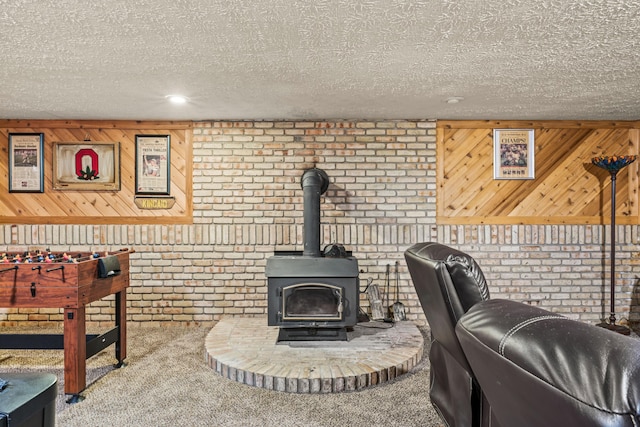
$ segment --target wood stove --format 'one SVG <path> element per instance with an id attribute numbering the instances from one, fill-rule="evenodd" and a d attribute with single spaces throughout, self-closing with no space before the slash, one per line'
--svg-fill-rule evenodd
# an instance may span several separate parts
<path id="1" fill-rule="evenodd" d="M 357 261 L 354 257 L 342 258 L 307 257 L 303 255 L 277 254 L 268 260 L 266 273 L 268 278 L 268 326 L 280 326 L 279 341 L 308 340 L 346 340 L 346 328 L 357 324 L 358 300 L 358 268 Z"/>
<path id="2" fill-rule="evenodd" d="M 340 245 L 328 245 L 321 254 L 320 247 L 320 197 L 328 187 L 328 177 L 324 171 L 315 168 L 305 171 L 302 178 L 302 185 L 304 192 L 304 251 L 276 251 L 273 256 L 267 260 L 266 272 L 268 289 L 268 326 L 280 326 L 279 341 L 331 340 L 347 340 L 347 328 L 355 326 L 359 309 L 358 268 L 357 260 Z"/>

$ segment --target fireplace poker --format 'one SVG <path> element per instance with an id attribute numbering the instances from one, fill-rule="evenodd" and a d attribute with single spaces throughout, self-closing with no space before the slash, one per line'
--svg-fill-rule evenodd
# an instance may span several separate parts
<path id="1" fill-rule="evenodd" d="M 392 306 L 389 305 L 390 301 L 390 264 L 386 264 L 386 274 L 385 276 L 386 280 L 385 303 L 387 314 L 384 319 L 384 321 L 389 323 L 393 322 L 393 315 Z"/>
<path id="2" fill-rule="evenodd" d="M 406 320 L 406 316 L 404 304 L 399 301 L 399 263 L 397 260 L 395 264 L 396 270 L 395 269 L 396 275 L 396 300 L 393 306 L 393 315 L 394 321 L 402 321 Z"/>

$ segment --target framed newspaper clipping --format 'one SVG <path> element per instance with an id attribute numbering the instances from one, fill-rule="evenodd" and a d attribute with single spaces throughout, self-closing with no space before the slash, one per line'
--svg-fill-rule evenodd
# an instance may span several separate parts
<path id="1" fill-rule="evenodd" d="M 138 195 L 170 195 L 170 135 L 136 135 L 135 159 L 136 157 L 135 192 Z"/>
<path id="2" fill-rule="evenodd" d="M 8 151 L 9 169 L 8 167 L 9 188 L 9 192 L 17 192 L 40 193 L 44 192 L 44 170 L 43 166 L 44 158 L 44 135 L 41 133 L 10 133 L 8 139 L 9 144 Z"/>
<path id="3" fill-rule="evenodd" d="M 534 129 L 493 129 L 494 156 L 494 179 L 535 179 L 534 152 Z"/>

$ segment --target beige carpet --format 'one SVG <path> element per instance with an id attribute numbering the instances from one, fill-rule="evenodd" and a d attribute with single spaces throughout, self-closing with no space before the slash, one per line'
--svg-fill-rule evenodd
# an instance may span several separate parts
<path id="1" fill-rule="evenodd" d="M 355 392 L 323 394 L 294 394 L 270 391 L 241 384 L 223 378 L 206 365 L 204 357 L 204 340 L 211 327 L 172 327 L 168 328 L 129 326 L 127 366 L 115 370 L 112 365 L 115 361 L 112 346 L 88 360 L 88 388 L 83 392 L 84 400 L 75 404 L 65 404 L 62 381 L 63 351 L 30 351 L 0 350 L 0 378 L 2 372 L 21 370 L 41 370 L 58 374 L 60 396 L 57 402 L 57 427 L 95 427 L 104 426 L 129 427 L 178 426 L 276 426 L 281 427 L 298 426 L 329 427 L 345 425 L 350 427 L 437 426 L 442 425 L 429 402 L 428 393 L 429 375 L 427 361 L 423 360 L 412 372 L 388 383 Z"/>

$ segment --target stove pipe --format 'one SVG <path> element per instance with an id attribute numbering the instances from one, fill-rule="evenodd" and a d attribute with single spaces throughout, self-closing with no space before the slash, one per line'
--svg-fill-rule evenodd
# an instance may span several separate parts
<path id="1" fill-rule="evenodd" d="M 313 168 L 305 171 L 302 176 L 301 183 L 304 193 L 304 211 L 303 256 L 321 257 L 320 246 L 320 197 L 328 189 L 329 183 L 328 175 L 321 169 Z"/>

